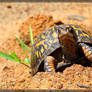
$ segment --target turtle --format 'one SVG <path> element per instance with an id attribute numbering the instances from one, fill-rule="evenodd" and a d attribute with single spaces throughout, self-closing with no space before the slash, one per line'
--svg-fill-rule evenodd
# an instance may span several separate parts
<path id="1" fill-rule="evenodd" d="M 77 25 L 69 24 L 63 24 L 61 25 L 57 25 L 50 28 L 42 32 L 36 39 L 34 43 L 31 48 L 32 52 L 31 50 L 31 70 L 32 68 L 31 74 L 34 75 L 41 69 L 44 68 L 44 71 L 49 72 L 55 72 L 57 67 L 57 65 L 58 63 L 63 61 L 63 59 L 66 64 L 72 64 L 76 62 L 77 60 L 79 63 L 79 59 L 80 57 L 79 52 L 80 50 L 83 51 L 84 54 L 87 58 L 88 59 L 92 61 L 92 58 L 91 57 L 92 55 L 90 55 L 89 56 L 89 51 L 90 53 L 91 54 L 92 52 L 92 47 L 90 46 L 92 43 L 91 36 L 81 27 Z"/>
<path id="2" fill-rule="evenodd" d="M 66 25 L 68 24 L 63 25 L 65 26 L 64 29 L 65 27 L 69 29 L 68 30 L 63 32 L 61 31 L 59 31 L 59 41 L 62 48 L 62 51 L 64 55 L 66 62 L 70 63 L 69 62 L 73 64 L 74 63 L 79 63 L 84 65 L 87 64 L 92 64 L 92 40 L 91 36 L 85 29 L 78 25 L 70 24 Z M 74 60 L 70 59 L 74 57 L 74 55 L 77 55 L 78 56 L 76 60 L 72 59 Z M 86 59 L 90 61 L 87 62 L 81 62 L 82 59 Z M 76 45 L 73 44 L 76 43 Z M 75 53 L 77 54 L 74 54 Z"/>
<path id="3" fill-rule="evenodd" d="M 62 61 L 63 54 L 62 52 L 62 48 L 60 46 L 59 37 L 58 39 L 59 35 L 59 30 L 63 31 L 62 32 L 66 31 L 67 26 L 66 28 L 66 26 L 61 26 L 57 25 L 59 26 L 54 26 L 50 28 L 49 29 L 44 31 L 38 36 L 34 42 L 35 42 L 32 47 L 31 50 L 32 50 L 31 53 L 31 70 L 32 68 L 31 74 L 34 75 L 37 71 L 41 69 L 43 65 L 41 66 L 40 66 L 43 62 L 44 60 L 44 70 L 46 71 L 50 71 L 48 72 L 53 71 L 55 71 L 55 69 L 57 65 L 58 62 L 59 64 L 59 61 Z M 77 58 L 77 57 L 75 54 L 76 58 Z"/>

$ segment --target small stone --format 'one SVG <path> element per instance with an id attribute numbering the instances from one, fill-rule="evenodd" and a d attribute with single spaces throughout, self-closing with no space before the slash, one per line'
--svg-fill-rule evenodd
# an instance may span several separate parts
<path id="1" fill-rule="evenodd" d="M 81 88 L 90 88 L 92 86 L 89 85 L 77 83 L 77 87 L 78 86 Z"/>
<path id="2" fill-rule="evenodd" d="M 79 75 L 79 72 L 76 72 L 76 75 Z"/>
<path id="3" fill-rule="evenodd" d="M 64 86 L 63 85 L 62 83 L 58 83 L 58 87 L 56 88 L 60 89 Z"/>

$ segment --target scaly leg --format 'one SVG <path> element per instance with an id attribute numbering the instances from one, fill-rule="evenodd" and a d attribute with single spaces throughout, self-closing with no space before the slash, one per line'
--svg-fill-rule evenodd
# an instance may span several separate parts
<path id="1" fill-rule="evenodd" d="M 88 60 L 90 60 L 91 63 L 92 61 L 92 47 L 91 47 L 88 45 L 84 43 L 79 43 L 79 45 L 80 45 L 85 56 Z"/>
<path id="2" fill-rule="evenodd" d="M 57 64 L 55 64 L 56 62 L 55 58 L 51 56 L 47 56 L 45 60 L 44 61 L 44 70 L 47 72 L 55 72 L 55 67 L 56 69 Z"/>

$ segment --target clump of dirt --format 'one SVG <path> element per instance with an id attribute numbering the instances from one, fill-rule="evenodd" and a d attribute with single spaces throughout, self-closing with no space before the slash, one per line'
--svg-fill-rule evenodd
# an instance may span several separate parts
<path id="1" fill-rule="evenodd" d="M 49 73 L 45 72 L 44 74 L 44 72 L 40 73 L 37 73 L 33 78 L 29 86 L 31 86 L 31 88 L 42 89 L 86 89 L 86 88 L 79 88 L 81 87 L 77 86 L 77 83 L 79 83 L 83 85 L 89 85 L 90 87 L 87 89 L 91 89 L 89 88 L 92 87 L 92 84 L 90 80 L 92 80 L 92 68 L 88 67 L 84 67 L 81 65 L 75 64 L 70 67 L 66 68 L 63 72 L 63 73 L 58 72 L 56 73 Z"/>
<path id="2" fill-rule="evenodd" d="M 91 83 L 92 77 L 92 67 L 85 67 L 81 65 L 75 64 L 70 67 L 67 67 L 63 72 L 51 73 L 43 72 L 39 72 L 34 76 L 32 77 L 30 73 L 30 69 L 28 67 L 21 64 L 16 63 L 11 61 L 0 58 L 0 88 L 2 89 L 92 89 L 92 81 Z M 35 15 L 24 21 L 24 22 L 20 28 L 19 31 L 19 35 L 24 42 L 26 43 L 30 42 L 29 37 L 29 24 L 31 24 L 33 32 L 33 36 L 35 37 L 39 34 L 44 30 L 52 26 L 53 25 L 62 24 L 62 22 L 58 20 L 53 20 L 53 17 L 44 15 Z M 0 46 L 0 51 L 9 52 L 11 52 L 11 50 L 14 50 L 17 55 L 22 59 L 26 58 L 25 57 L 23 52 L 20 46 L 20 45 L 16 39 L 13 36 L 9 38 Z M 78 84 L 86 85 L 86 88 L 85 87 L 83 88 L 79 87 Z"/>
<path id="3" fill-rule="evenodd" d="M 52 26 L 59 24 L 64 24 L 59 20 L 54 20 L 53 17 L 48 15 L 49 16 L 43 15 L 35 15 L 31 17 L 26 20 L 22 25 L 19 30 L 20 36 L 21 39 L 26 43 L 30 42 L 29 31 L 29 24 L 31 24 L 32 29 L 34 38 L 36 38 L 37 34 L 38 35 L 43 31 L 51 27 Z"/>

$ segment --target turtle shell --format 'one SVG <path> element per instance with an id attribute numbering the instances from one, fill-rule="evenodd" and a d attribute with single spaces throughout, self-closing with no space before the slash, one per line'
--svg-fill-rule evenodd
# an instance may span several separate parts
<path id="1" fill-rule="evenodd" d="M 73 31 L 74 29 L 73 34 L 77 41 L 77 42 L 81 43 L 79 42 L 84 43 L 92 44 L 92 39 L 90 34 L 84 29 L 80 26 L 78 25 L 70 25 L 73 29 Z"/>
<path id="2" fill-rule="evenodd" d="M 60 48 L 62 49 L 60 45 L 59 38 L 59 36 L 62 32 L 67 31 L 74 32 L 72 33 L 74 37 L 78 43 L 85 43 L 92 44 L 92 39 L 89 33 L 87 32 L 81 27 L 77 25 L 67 24 L 62 24 L 64 25 L 55 26 L 49 29 L 44 31 L 36 38 L 35 42 L 32 47 L 31 50 L 32 50 L 31 53 L 31 67 L 33 76 L 36 72 L 37 72 L 40 65 L 45 58 L 59 48 Z M 60 56 L 63 52 L 59 50 L 58 52 L 59 52 L 58 56 L 62 57 Z M 72 31 L 71 29 L 72 27 Z"/>
<path id="3" fill-rule="evenodd" d="M 60 45 L 58 37 L 59 34 L 58 29 L 61 27 L 59 26 L 55 26 L 51 28 L 42 32 L 36 39 L 34 42 L 34 43 L 31 49 L 32 50 L 31 53 L 31 63 L 32 73 L 33 75 L 37 72 L 40 65 L 43 60 L 49 55 L 57 49 L 60 48 Z"/>

